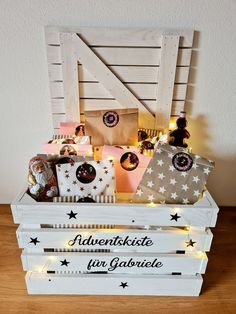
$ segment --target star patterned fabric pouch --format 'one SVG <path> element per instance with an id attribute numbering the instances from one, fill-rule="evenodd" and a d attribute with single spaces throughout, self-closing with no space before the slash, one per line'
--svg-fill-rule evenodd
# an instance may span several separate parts
<path id="1" fill-rule="evenodd" d="M 133 198 L 133 201 L 139 203 L 148 203 L 152 202 L 166 204 L 164 203 L 185 204 L 193 204 L 201 198 L 208 176 L 214 167 L 214 162 L 197 155 L 187 152 L 186 149 L 179 147 L 171 146 L 163 142 L 159 142 L 155 151 L 154 155 L 149 164 L 145 172 Z"/>
<path id="2" fill-rule="evenodd" d="M 77 195 L 83 197 L 87 197 L 93 195 L 113 195 L 115 191 L 115 187 L 114 166 L 112 160 L 101 160 L 99 161 L 77 162 L 73 163 L 61 164 L 56 165 L 56 169 L 58 182 L 59 192 L 60 196 L 73 196 Z"/>

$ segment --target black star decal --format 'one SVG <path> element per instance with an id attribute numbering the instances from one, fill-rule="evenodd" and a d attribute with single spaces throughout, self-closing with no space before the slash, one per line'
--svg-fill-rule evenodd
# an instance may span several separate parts
<path id="1" fill-rule="evenodd" d="M 28 243 L 34 243 L 32 244 L 37 245 L 37 243 L 40 243 L 40 241 L 38 241 L 37 237 L 35 238 L 31 238 L 30 236 L 31 241 Z"/>
<path id="2" fill-rule="evenodd" d="M 96 190 L 98 188 L 95 186 L 93 186 L 93 189 Z"/>
<path id="3" fill-rule="evenodd" d="M 80 187 L 80 191 L 83 191 L 85 189 L 82 187 Z"/>
<path id="4" fill-rule="evenodd" d="M 182 217 L 180 216 L 176 213 L 173 215 L 171 213 L 171 218 L 172 216 L 171 220 L 175 220 L 177 222 L 178 219 Z"/>
<path id="5" fill-rule="evenodd" d="M 124 288 L 123 289 L 127 287 L 128 287 L 128 283 L 126 282 L 121 282 L 120 287 Z"/>
<path id="6" fill-rule="evenodd" d="M 99 182 L 102 182 L 104 180 L 101 178 L 99 178 Z"/>
<path id="7" fill-rule="evenodd" d="M 74 162 L 70 164 L 72 168 L 74 166 Z"/>
<path id="8" fill-rule="evenodd" d="M 69 171 L 67 170 L 65 170 L 65 173 L 69 173 Z"/>
<path id="9" fill-rule="evenodd" d="M 59 261 L 61 262 L 61 266 L 67 266 L 68 268 L 68 264 L 71 262 L 68 262 L 65 258 L 63 261 Z"/>
<path id="10" fill-rule="evenodd" d="M 108 170 L 105 170 L 104 173 L 107 174 L 108 174 Z"/>
<path id="11" fill-rule="evenodd" d="M 67 191 L 68 192 L 72 191 L 68 188 Z"/>
<path id="12" fill-rule="evenodd" d="M 64 178 L 69 178 L 69 174 L 68 174 L 64 176 L 66 177 Z"/>
<path id="13" fill-rule="evenodd" d="M 185 242 L 188 248 L 189 246 L 194 247 L 194 244 L 197 243 L 191 240 L 193 239 L 188 240 L 190 241 Z"/>
<path id="14" fill-rule="evenodd" d="M 71 218 L 77 219 L 76 216 L 78 213 L 74 213 L 71 209 L 71 212 L 66 214 L 69 216 L 69 219 L 73 219 Z"/>
<path id="15" fill-rule="evenodd" d="M 61 166 L 60 164 L 57 165 L 59 169 Z"/>
<path id="16" fill-rule="evenodd" d="M 111 163 L 113 163 L 113 160 L 111 159 L 108 161 Z"/>
<path id="17" fill-rule="evenodd" d="M 73 181 L 73 185 L 76 185 L 78 183 L 75 181 Z"/>
<path id="18" fill-rule="evenodd" d="M 100 164 L 100 161 L 96 161 L 97 164 Z"/>

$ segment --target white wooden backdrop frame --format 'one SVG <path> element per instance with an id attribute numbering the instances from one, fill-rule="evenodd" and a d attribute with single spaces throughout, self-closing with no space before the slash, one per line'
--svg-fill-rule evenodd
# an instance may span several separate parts
<path id="1" fill-rule="evenodd" d="M 56 134 L 60 122 L 67 121 L 79 121 L 84 120 L 83 114 L 85 110 L 138 107 L 140 113 L 139 126 L 168 130 L 170 115 L 178 115 L 180 111 L 184 109 L 191 57 L 193 34 L 193 30 L 177 30 L 142 28 L 84 28 L 46 27 L 45 32 L 47 46 L 49 74 L 54 128 Z"/>

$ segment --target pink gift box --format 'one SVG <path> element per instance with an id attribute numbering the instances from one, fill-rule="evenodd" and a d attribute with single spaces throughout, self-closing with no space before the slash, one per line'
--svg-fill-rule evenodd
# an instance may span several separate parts
<path id="1" fill-rule="evenodd" d="M 74 135 L 75 133 L 75 129 L 80 125 L 82 125 L 84 128 L 84 123 L 74 122 L 61 122 L 60 125 L 59 130 L 59 134 L 66 135 Z"/>
<path id="2" fill-rule="evenodd" d="M 76 144 L 44 144 L 43 147 L 43 152 L 49 154 L 54 154 L 67 156 L 71 155 L 84 156 L 93 156 L 93 154 L 92 145 Z"/>
<path id="3" fill-rule="evenodd" d="M 148 157 L 139 153 L 137 153 L 136 149 L 123 149 L 112 146 L 104 145 L 102 152 L 102 159 L 110 159 L 114 160 L 116 179 L 116 191 L 119 193 L 133 193 L 135 192 L 150 161 L 152 157 Z"/>

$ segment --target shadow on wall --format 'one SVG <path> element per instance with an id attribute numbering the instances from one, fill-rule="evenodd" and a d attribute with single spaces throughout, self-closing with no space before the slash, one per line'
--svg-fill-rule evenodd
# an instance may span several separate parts
<path id="1" fill-rule="evenodd" d="M 216 152 L 213 152 L 209 144 L 213 139 L 210 132 L 208 128 L 208 120 L 206 116 L 202 115 L 198 115 L 197 117 L 193 118 L 188 118 L 189 125 L 188 129 L 191 135 L 191 136 L 188 142 L 190 147 L 193 149 L 193 153 L 202 155 L 202 156 L 215 161 L 215 167 L 213 171 L 210 175 L 207 185 L 211 193 L 218 205 L 231 206 L 236 206 L 236 156 L 226 157 L 225 158 L 216 154 Z M 229 199 L 229 195 L 231 195 L 231 199 Z"/>

